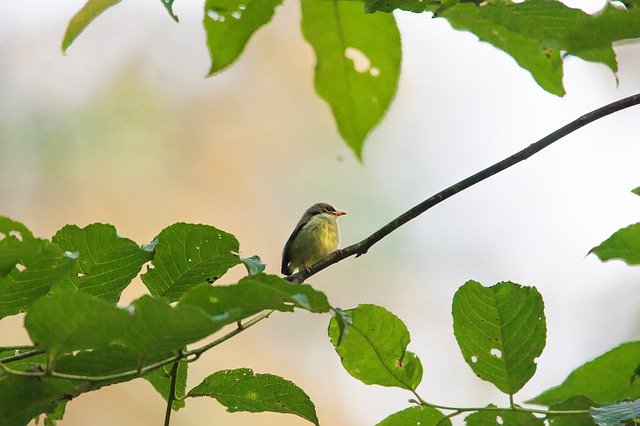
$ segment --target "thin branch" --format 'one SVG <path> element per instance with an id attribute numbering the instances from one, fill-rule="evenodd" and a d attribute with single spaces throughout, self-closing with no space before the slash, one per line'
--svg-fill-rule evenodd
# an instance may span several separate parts
<path id="1" fill-rule="evenodd" d="M 170 374 L 171 379 L 169 392 L 167 400 L 167 406 L 165 414 L 164 426 L 170 426 L 170 419 L 172 410 L 172 406 L 175 399 L 176 384 L 177 382 L 178 368 L 181 361 L 177 361 L 173 363 L 173 365 Z"/>
<path id="2" fill-rule="evenodd" d="M 423 201 L 399 216 L 360 242 L 337 251 L 314 265 L 295 274 L 285 277 L 289 281 L 297 283 L 303 282 L 309 277 L 333 264 L 353 255 L 357 257 L 366 253 L 369 248 L 398 228 L 448 198 L 530 157 L 563 137 L 588 124 L 618 111 L 640 104 L 640 94 L 636 94 L 601 107 L 582 116 L 511 156 L 473 175 L 466 178 Z"/>
<path id="3" fill-rule="evenodd" d="M 12 356 L 7 357 L 0 359 L 0 363 L 6 363 L 24 359 L 35 356 L 46 352 L 42 350 L 32 350 L 25 352 L 16 354 Z"/>

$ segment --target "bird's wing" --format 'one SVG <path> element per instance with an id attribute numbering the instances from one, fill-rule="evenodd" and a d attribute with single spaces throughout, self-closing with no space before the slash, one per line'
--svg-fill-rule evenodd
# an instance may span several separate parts
<path id="1" fill-rule="evenodd" d="M 291 246 L 295 238 L 299 232 L 308 222 L 308 218 L 304 217 L 299 221 L 286 243 L 283 250 L 282 256 L 281 273 L 285 275 L 290 275 L 291 271 L 289 270 L 288 265 L 291 260 L 289 252 Z"/>

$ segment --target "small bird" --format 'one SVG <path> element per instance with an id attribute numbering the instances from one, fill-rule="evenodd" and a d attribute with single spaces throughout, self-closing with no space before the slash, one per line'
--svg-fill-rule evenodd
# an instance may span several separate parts
<path id="1" fill-rule="evenodd" d="M 281 272 L 285 275 L 291 275 L 297 270 L 307 269 L 314 264 L 334 252 L 339 247 L 339 230 L 337 222 L 338 217 L 346 214 L 325 203 L 317 203 L 306 210 L 287 241 L 283 250 Z"/>

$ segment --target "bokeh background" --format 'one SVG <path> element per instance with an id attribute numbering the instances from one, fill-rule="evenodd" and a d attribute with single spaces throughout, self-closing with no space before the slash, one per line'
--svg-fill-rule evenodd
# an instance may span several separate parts
<path id="1" fill-rule="evenodd" d="M 281 248 L 302 212 L 312 203 L 323 200 L 350 213 L 341 220 L 343 246 L 357 242 L 405 210 L 443 188 L 515 152 L 580 115 L 602 105 L 640 91 L 640 45 L 628 44 L 616 47 L 620 68 L 618 80 L 604 67 L 568 57 L 565 66 L 566 97 L 558 98 L 543 91 L 510 57 L 466 33 L 454 32 L 446 22 L 408 13 L 396 14 L 403 38 L 403 69 L 396 98 L 386 118 L 365 143 L 364 164 L 359 164 L 339 138 L 327 105 L 313 93 L 314 55 L 299 33 L 299 5 L 291 0 L 278 9 L 274 21 L 255 35 L 240 60 L 221 75 L 206 79 L 208 59 L 201 22 L 201 2 L 176 1 L 175 10 L 182 22 L 174 23 L 157 0 L 125 1 L 96 19 L 63 57 L 59 49 L 67 22 L 85 1 L 33 1 L 4 3 L 0 15 L 0 213 L 27 224 L 38 236 L 49 237 L 65 224 L 113 223 L 122 235 L 146 244 L 164 227 L 178 221 L 210 224 L 237 235 L 244 255 L 260 254 L 271 273 L 278 273 Z M 348 259 L 314 276 L 310 282 L 327 293 L 332 304 L 348 309 L 362 303 L 382 304 L 405 321 L 413 337 L 409 349 L 419 355 L 426 370 L 419 391 L 430 402 L 462 406 L 508 402 L 491 384 L 478 380 L 464 362 L 452 334 L 451 299 L 456 289 L 470 278 L 489 285 L 505 280 L 536 286 L 544 296 L 548 328 L 547 346 L 538 361 L 538 372 L 516 397 L 521 401 L 561 382 L 572 369 L 626 340 L 640 338 L 640 298 L 638 271 L 618 262 L 602 263 L 586 252 L 621 227 L 639 221 L 640 199 L 629 191 L 639 185 L 640 111 L 637 107 L 603 119 L 567 137 L 531 159 L 444 202 L 375 245 L 366 256 Z M 304 313 L 277 314 L 207 354 L 191 369 L 190 387 L 218 369 L 242 367 L 282 375 L 300 385 L 315 402 L 321 423 L 328 425 L 370 425 L 407 406 L 408 392 L 359 383 L 344 371 L 325 333 L 329 317 Z M 157 425 L 163 421 L 164 403 L 147 382 L 139 380 L 80 396 L 69 405 L 62 425 Z M 228 414 L 214 399 L 194 399 L 172 417 L 173 425 L 304 425 L 303 419 L 277 414 Z M 0 344 L 29 343 L 20 315 L 0 321 Z M 124 292 L 122 304 L 146 292 L 139 282 Z M 604 2 L 574 1 L 572 5 L 596 11 Z M 244 272 L 237 267 L 224 280 L 231 283 Z"/>

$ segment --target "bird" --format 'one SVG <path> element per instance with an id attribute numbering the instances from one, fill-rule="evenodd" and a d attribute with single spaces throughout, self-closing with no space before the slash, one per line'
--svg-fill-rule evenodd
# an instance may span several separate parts
<path id="1" fill-rule="evenodd" d="M 305 211 L 283 248 L 281 273 L 288 276 L 303 269 L 308 270 L 310 266 L 325 258 L 338 249 L 339 243 L 339 228 L 336 219 L 347 212 L 339 211 L 327 203 L 316 203 Z"/>

